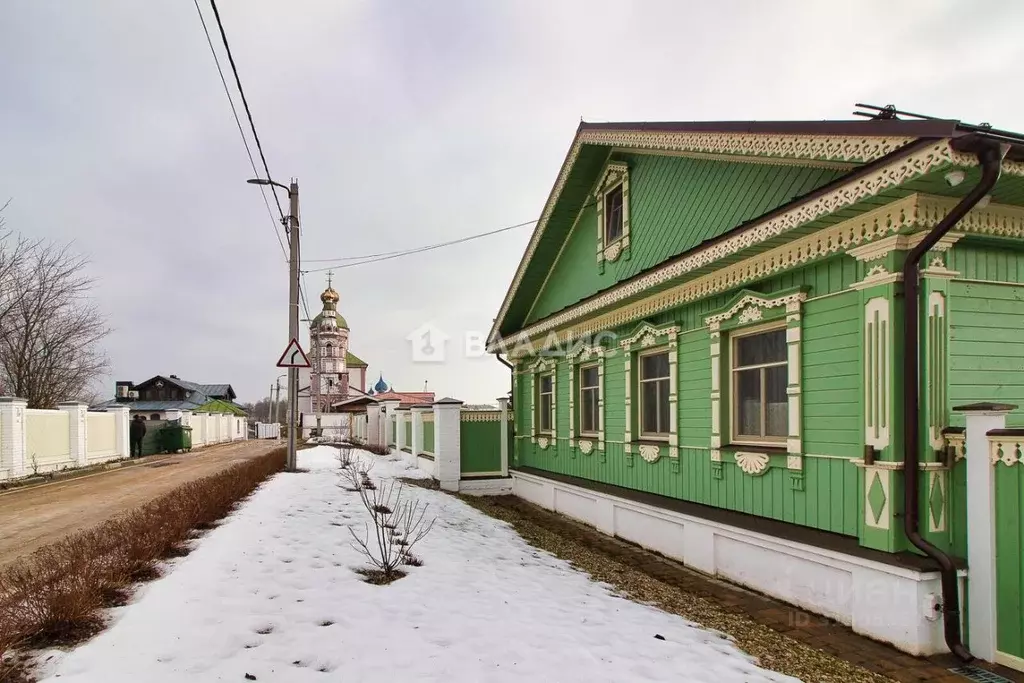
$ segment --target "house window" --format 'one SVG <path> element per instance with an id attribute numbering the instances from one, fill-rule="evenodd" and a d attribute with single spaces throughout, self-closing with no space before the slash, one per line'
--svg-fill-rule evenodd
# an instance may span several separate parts
<path id="1" fill-rule="evenodd" d="M 549 373 L 538 376 L 537 397 L 537 419 L 538 431 L 542 433 L 551 433 L 553 429 L 554 399 L 553 389 L 554 383 L 554 378 L 553 374 Z"/>
<path id="2" fill-rule="evenodd" d="M 158 413 L 152 413 L 150 417 L 151 420 L 159 420 L 160 418 L 160 414 Z"/>
<path id="3" fill-rule="evenodd" d="M 599 403 L 600 381 L 597 363 L 580 367 L 579 374 L 580 434 L 596 436 L 599 430 Z"/>
<path id="4" fill-rule="evenodd" d="M 671 413 L 670 406 L 670 367 L 668 350 L 640 355 L 638 359 L 639 371 L 639 396 L 640 434 L 641 438 L 669 438 Z"/>
<path id="5" fill-rule="evenodd" d="M 614 188 L 606 193 L 604 198 L 605 232 L 605 245 L 611 244 L 621 238 L 623 234 L 623 186 L 621 183 Z"/>
<path id="6" fill-rule="evenodd" d="M 782 327 L 733 337 L 732 350 L 732 389 L 733 441 L 753 443 L 785 443 L 788 431 L 788 399 L 787 395 L 788 373 L 786 328 Z"/>

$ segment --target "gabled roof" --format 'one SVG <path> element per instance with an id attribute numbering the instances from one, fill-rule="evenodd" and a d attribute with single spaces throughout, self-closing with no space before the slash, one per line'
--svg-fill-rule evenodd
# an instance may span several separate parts
<path id="1" fill-rule="evenodd" d="M 354 354 L 350 352 L 347 352 L 345 362 L 347 367 L 368 367 L 367 363 L 365 362 Z"/>
<path id="2" fill-rule="evenodd" d="M 498 352 L 497 340 L 518 333 L 526 324 L 529 311 L 598 176 L 613 150 L 628 154 L 668 154 L 749 163 L 774 163 L 837 168 L 843 170 L 834 180 L 795 197 L 759 216 L 751 218 L 675 255 L 678 260 L 788 210 L 795 208 L 944 139 L 957 139 L 958 143 L 987 133 L 953 120 L 879 120 L 758 122 L 754 121 L 715 122 L 581 123 L 490 332 L 487 348 Z M 652 271 L 673 259 L 669 258 L 648 268 Z M 950 161 L 956 156 L 947 149 L 946 160 Z M 639 278 L 649 271 L 640 271 L 631 277 Z M 593 308 L 585 298 L 579 305 Z M 1016 150 L 1007 159 L 1018 160 Z M 994 130 L 994 135 L 1013 135 Z"/>
<path id="3" fill-rule="evenodd" d="M 391 390 L 372 395 L 374 399 L 379 402 L 388 401 L 399 401 L 402 406 L 408 406 L 425 403 L 433 403 L 435 396 L 433 392 L 398 392 Z"/>

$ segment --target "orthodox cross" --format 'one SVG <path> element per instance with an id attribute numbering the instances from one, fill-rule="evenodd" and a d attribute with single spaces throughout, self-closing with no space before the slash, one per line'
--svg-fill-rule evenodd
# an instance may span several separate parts
<path id="1" fill-rule="evenodd" d="M 333 270 L 329 270 L 327 274 L 328 278 L 328 288 L 330 288 L 332 282 Z"/>

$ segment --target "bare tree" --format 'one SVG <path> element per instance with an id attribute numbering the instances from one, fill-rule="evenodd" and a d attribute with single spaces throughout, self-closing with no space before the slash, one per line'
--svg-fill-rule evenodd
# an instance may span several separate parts
<path id="1" fill-rule="evenodd" d="M 72 252 L 70 246 L 41 242 L 30 242 L 9 235 L 0 235 L 0 383 L 5 393 L 27 399 L 31 408 L 50 408 L 60 401 L 80 398 L 88 394 L 94 382 L 109 366 L 99 344 L 109 333 L 106 319 L 89 298 L 93 282 L 85 273 L 86 261 Z"/>
<path id="2" fill-rule="evenodd" d="M 388 583 L 402 576 L 399 565 L 416 563 L 411 552 L 413 547 L 427 535 L 432 528 L 435 519 L 426 520 L 426 512 L 429 505 L 421 505 L 418 500 L 402 500 L 403 486 L 392 481 L 380 488 L 361 487 L 359 491 L 362 502 L 370 514 L 373 525 L 372 533 L 368 525 L 364 525 L 364 533 L 361 538 L 350 526 L 349 530 L 355 542 L 353 546 L 364 555 L 379 574 L 381 582 Z"/>

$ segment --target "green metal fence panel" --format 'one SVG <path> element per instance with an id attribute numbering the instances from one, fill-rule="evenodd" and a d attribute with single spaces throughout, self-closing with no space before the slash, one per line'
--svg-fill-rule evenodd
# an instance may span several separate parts
<path id="1" fill-rule="evenodd" d="M 434 431 L 434 424 L 432 420 L 425 420 L 423 424 L 423 444 L 422 448 L 424 452 L 433 454 L 435 446 Z"/>
<path id="2" fill-rule="evenodd" d="M 486 475 L 501 476 L 501 441 L 508 436 L 503 434 L 500 415 L 497 411 L 464 411 L 461 416 L 460 426 L 461 440 L 461 476 Z"/>
<path id="3" fill-rule="evenodd" d="M 404 443 L 407 448 L 411 449 L 412 439 L 412 427 L 411 418 L 405 421 L 405 432 Z"/>

